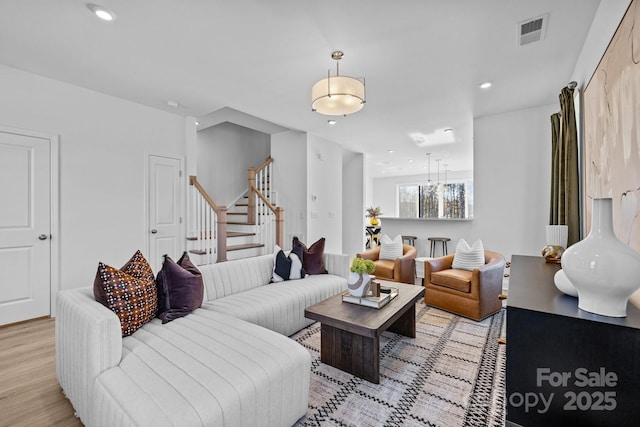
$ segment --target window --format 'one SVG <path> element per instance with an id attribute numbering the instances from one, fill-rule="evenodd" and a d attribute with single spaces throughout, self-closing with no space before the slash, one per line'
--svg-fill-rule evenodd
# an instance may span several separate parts
<path id="1" fill-rule="evenodd" d="M 473 217 L 473 185 L 471 180 L 464 182 L 454 182 L 438 186 L 434 185 L 429 186 L 418 184 L 403 184 L 398 186 L 399 202 L 399 217 L 403 218 L 462 219 L 469 219 Z"/>
<path id="2" fill-rule="evenodd" d="M 406 186 L 400 186 L 399 197 L 399 216 L 405 218 L 417 218 L 419 211 L 419 199 L 418 194 L 419 190 L 419 186 L 411 185 Z"/>

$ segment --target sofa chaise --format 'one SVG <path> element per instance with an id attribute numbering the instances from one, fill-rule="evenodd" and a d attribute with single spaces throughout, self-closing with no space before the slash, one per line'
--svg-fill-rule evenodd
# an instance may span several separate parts
<path id="1" fill-rule="evenodd" d="M 164 324 L 157 318 L 145 324 L 131 335 L 123 338 L 118 316 L 95 300 L 91 288 L 65 290 L 59 293 L 56 326 L 56 362 L 58 381 L 83 423 L 89 426 L 291 426 L 307 412 L 311 360 L 308 351 L 287 336 L 314 322 L 303 316 L 306 307 L 345 290 L 349 261 L 347 255 L 323 254 L 328 274 L 311 275 L 303 279 L 269 284 L 273 270 L 273 255 L 267 255 L 200 267 L 206 289 L 202 307 L 183 317 Z"/>

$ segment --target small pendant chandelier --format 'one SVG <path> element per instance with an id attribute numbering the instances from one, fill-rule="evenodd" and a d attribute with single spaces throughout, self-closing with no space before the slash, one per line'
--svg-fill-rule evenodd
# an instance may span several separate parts
<path id="1" fill-rule="evenodd" d="M 313 85 L 311 93 L 312 101 L 312 110 L 321 114 L 333 116 L 352 114 L 362 109 L 365 102 L 365 87 L 364 78 L 357 78 L 339 75 L 339 62 L 345 54 L 341 51 L 334 51 L 331 56 L 336 62 L 336 76 L 332 77 L 328 69 L 327 78 L 320 80 Z"/>
<path id="2" fill-rule="evenodd" d="M 442 194 L 442 190 L 443 190 L 442 186 L 440 183 L 440 163 L 441 159 L 436 159 L 436 161 L 438 165 L 438 176 L 437 180 L 436 191 L 439 195 Z"/>
<path id="3" fill-rule="evenodd" d="M 427 186 L 430 190 L 433 185 L 433 183 L 431 179 L 430 168 L 430 159 L 431 153 L 426 153 L 426 154 L 428 158 L 428 175 Z"/>
<path id="4" fill-rule="evenodd" d="M 447 184 L 447 170 L 448 164 L 443 164 L 444 168 L 444 185 L 446 188 Z"/>

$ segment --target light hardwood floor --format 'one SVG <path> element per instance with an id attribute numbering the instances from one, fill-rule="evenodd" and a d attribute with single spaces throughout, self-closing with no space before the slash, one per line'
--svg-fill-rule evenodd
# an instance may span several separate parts
<path id="1" fill-rule="evenodd" d="M 80 420 L 75 417 L 73 408 L 62 392 L 56 378 L 55 367 L 55 319 L 43 318 L 8 326 L 0 327 L 0 426 L 82 426 Z"/>

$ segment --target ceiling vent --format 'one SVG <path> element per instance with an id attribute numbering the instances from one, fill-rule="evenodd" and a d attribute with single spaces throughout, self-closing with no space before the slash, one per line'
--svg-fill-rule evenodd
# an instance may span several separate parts
<path id="1" fill-rule="evenodd" d="M 521 46 L 540 41 L 545 37 L 546 33 L 547 23 L 549 14 L 546 14 L 541 16 L 523 21 L 518 24 L 518 45 Z"/>

